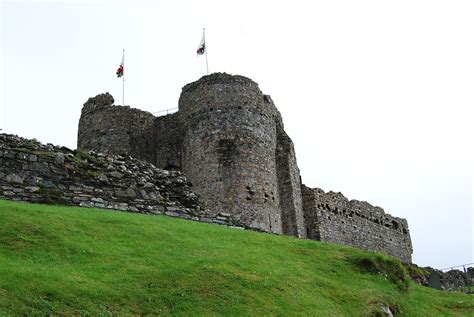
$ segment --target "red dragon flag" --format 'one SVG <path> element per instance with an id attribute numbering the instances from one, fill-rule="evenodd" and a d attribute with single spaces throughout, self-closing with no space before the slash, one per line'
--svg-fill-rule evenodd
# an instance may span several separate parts
<path id="1" fill-rule="evenodd" d="M 200 55 L 204 55 L 205 53 L 206 61 L 206 67 L 207 75 L 209 75 L 208 59 L 207 57 L 208 53 L 206 48 L 205 33 L 205 28 L 203 28 L 203 34 L 202 39 L 196 51 L 198 56 Z"/>
<path id="2" fill-rule="evenodd" d="M 124 56 L 123 54 L 121 62 L 116 72 L 117 77 L 119 78 L 123 76 L 124 74 Z"/>
<path id="3" fill-rule="evenodd" d="M 205 38 L 205 33 L 203 29 L 203 36 L 201 41 L 197 49 L 197 53 L 198 55 L 202 55 L 204 54 L 206 49 Z"/>

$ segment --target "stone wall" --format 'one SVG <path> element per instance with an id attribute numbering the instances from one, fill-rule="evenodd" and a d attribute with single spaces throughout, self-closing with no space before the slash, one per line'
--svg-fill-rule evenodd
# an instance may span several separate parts
<path id="1" fill-rule="evenodd" d="M 197 196 L 191 189 L 189 182 L 179 171 L 168 171 L 157 168 L 151 164 L 127 156 L 96 154 L 92 152 L 74 151 L 67 148 L 41 144 L 36 141 L 0 133 L 0 198 L 22 201 L 45 203 L 56 203 L 86 207 L 106 208 L 139 213 L 160 214 L 207 222 L 232 225 L 229 215 L 224 213 L 214 213 L 207 210 Z"/>
<path id="2" fill-rule="evenodd" d="M 89 99 L 83 106 L 79 123 L 78 134 L 78 148 L 85 150 L 92 150 L 103 153 L 120 154 L 127 154 L 139 158 L 144 155 L 141 150 L 136 154 L 132 149 L 137 139 L 146 140 L 141 135 L 152 127 L 155 117 L 150 113 L 125 106 L 113 106 L 114 99 L 108 92 Z"/>
<path id="3" fill-rule="evenodd" d="M 99 95 L 88 100 L 84 105 L 79 125 L 78 148 L 118 154 L 124 153 L 166 169 L 183 171 L 194 186 L 193 188 L 212 211 L 206 216 L 217 219 L 220 213 L 229 214 L 230 222 L 249 228 L 304 238 L 347 244 L 371 250 L 384 251 L 406 262 L 410 262 L 412 249 L 407 223 L 402 219 L 385 215 L 382 209 L 364 202 L 350 201 L 340 194 L 326 193 L 317 189 L 311 190 L 302 186 L 293 143 L 284 130 L 282 118 L 270 97 L 262 94 L 257 83 L 246 77 L 215 72 L 183 87 L 179 102 L 179 112 L 156 118 L 149 113 L 127 107 L 112 106 L 113 98 L 108 94 Z"/>
<path id="4" fill-rule="evenodd" d="M 272 115 L 274 110 L 269 103 L 264 103 L 264 97 L 256 83 L 244 77 L 215 74 L 185 86 L 179 100 L 179 111 L 183 117 L 185 133 L 183 143 L 182 170 L 195 186 L 196 190 L 213 209 L 229 212 L 235 221 L 256 229 L 282 234 L 281 213 L 279 208 L 278 185 L 275 155 L 276 143 L 276 126 Z"/>
<path id="5" fill-rule="evenodd" d="M 194 185 L 194 189 L 214 212 L 214 216 L 222 212 L 231 214 L 232 221 L 254 229 L 305 237 L 304 220 L 302 210 L 301 183 L 292 142 L 284 131 L 280 114 L 269 97 L 262 94 L 256 83 L 245 77 L 218 73 L 207 76 L 184 87 L 179 102 L 179 112 L 170 115 L 154 118 L 151 114 L 135 109 L 112 105 L 114 99 L 108 94 L 102 94 L 88 100 L 84 105 L 79 125 L 78 148 L 103 152 L 129 155 L 152 163 L 158 167 L 173 170 L 182 170 Z"/>
<path id="6" fill-rule="evenodd" d="M 330 192 L 326 193 L 318 188 L 311 189 L 303 185 L 303 196 L 305 217 L 309 238 L 324 241 L 348 245 L 374 251 L 382 251 L 407 263 L 411 262 L 412 247 L 407 220 L 386 214 L 382 208 L 373 206 L 366 202 L 354 200 L 350 201 L 340 193 Z"/>
<path id="7" fill-rule="evenodd" d="M 439 275 L 440 279 L 441 289 L 449 291 L 452 290 L 457 290 L 469 287 L 474 285 L 474 267 L 468 267 L 465 272 L 458 270 L 454 269 L 444 272 L 439 271 L 434 269 Z"/>
<path id="8" fill-rule="evenodd" d="M 469 290 L 469 287 L 474 286 L 474 267 L 468 265 L 462 266 L 462 270 L 456 269 L 451 269 L 447 271 L 443 271 L 429 267 L 420 268 L 415 264 L 409 264 L 407 267 L 411 277 L 417 284 L 441 290 L 450 291 L 456 290 L 461 291 L 466 291 L 474 295 L 474 290 Z"/>
<path id="9" fill-rule="evenodd" d="M 182 145 L 184 133 L 182 124 L 181 123 L 181 113 L 174 113 L 165 116 L 157 117 L 155 120 L 153 129 L 154 131 L 153 139 L 155 142 L 155 157 L 154 164 L 160 168 L 169 169 L 180 169 L 181 165 Z"/>
<path id="10" fill-rule="evenodd" d="M 283 128 L 283 123 L 280 117 L 276 118 L 277 126 L 277 146 L 275 155 L 277 163 L 278 186 L 280 199 L 280 206 L 282 213 L 282 230 L 284 234 L 295 236 L 301 238 L 307 238 L 307 232 L 305 227 L 303 209 L 303 205 L 301 189 L 301 179 L 299 169 L 297 165 L 293 143 L 286 133 Z"/>

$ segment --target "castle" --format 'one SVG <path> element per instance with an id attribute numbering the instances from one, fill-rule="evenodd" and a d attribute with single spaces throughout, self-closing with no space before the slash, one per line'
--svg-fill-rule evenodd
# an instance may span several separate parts
<path id="1" fill-rule="evenodd" d="M 158 117 L 147 112 L 125 106 L 113 106 L 114 98 L 108 93 L 88 99 L 82 110 L 78 132 L 78 148 L 109 154 L 125 154 L 150 163 L 160 168 L 182 171 L 193 184 L 193 189 L 217 217 L 223 213 L 229 216 L 232 222 L 241 226 L 274 233 L 350 245 L 374 251 L 382 251 L 407 263 L 411 262 L 412 246 L 407 221 L 385 213 L 382 208 L 372 206 L 366 202 L 346 199 L 342 194 L 309 188 L 302 184 L 292 141 L 286 133 L 281 116 L 269 95 L 263 95 L 257 84 L 246 77 L 215 72 L 183 87 L 179 102 L 179 112 Z"/>

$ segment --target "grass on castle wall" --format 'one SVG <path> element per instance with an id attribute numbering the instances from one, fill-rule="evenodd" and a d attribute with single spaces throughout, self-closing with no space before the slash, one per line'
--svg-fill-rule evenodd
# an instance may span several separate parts
<path id="1" fill-rule="evenodd" d="M 361 258 L 397 262 L 387 257 L 343 246 L 248 231 L 171 218 L 92 209 L 19 203 L 0 200 L 0 315 L 154 315 L 167 314 L 187 316 L 202 315 L 254 316 L 267 315 L 290 316 L 371 316 L 381 312 L 380 303 L 388 305 L 401 316 L 471 316 L 474 309 L 474 297 L 458 293 L 446 293 L 410 284 L 407 290 L 380 274 L 370 274 L 356 264 Z"/>

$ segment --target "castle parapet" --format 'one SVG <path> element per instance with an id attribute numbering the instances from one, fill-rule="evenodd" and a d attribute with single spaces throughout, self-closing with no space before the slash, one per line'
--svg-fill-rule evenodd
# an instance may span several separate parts
<path id="1" fill-rule="evenodd" d="M 89 99 L 84 105 L 82 111 L 78 131 L 78 148 L 85 150 L 93 150 L 99 152 L 110 154 L 128 154 L 141 159 L 140 153 L 135 153 L 134 149 L 136 144 L 139 140 L 139 136 L 143 135 L 145 131 L 151 127 L 155 118 L 151 113 L 125 106 L 119 106 L 113 105 L 114 99 L 108 92 Z"/>
<path id="2" fill-rule="evenodd" d="M 327 193 L 318 188 L 309 188 L 303 185 L 303 193 L 305 220 L 308 233 L 308 238 L 318 240 L 348 245 L 374 251 L 381 251 L 398 258 L 404 262 L 411 263 L 412 245 L 407 220 L 392 216 L 379 207 L 373 206 L 365 201 L 349 200 L 342 194 L 331 191 Z"/>
<path id="3" fill-rule="evenodd" d="M 107 92 L 103 94 L 100 94 L 94 97 L 90 97 L 84 104 L 82 110 L 82 115 L 84 115 L 95 111 L 106 107 L 112 106 L 114 103 L 114 99 L 112 95 Z"/>

